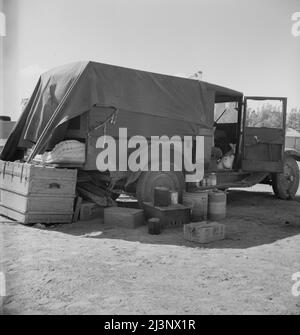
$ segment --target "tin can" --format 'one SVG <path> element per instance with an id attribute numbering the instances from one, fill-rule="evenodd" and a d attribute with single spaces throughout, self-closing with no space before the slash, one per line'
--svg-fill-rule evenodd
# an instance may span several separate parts
<path id="1" fill-rule="evenodd" d="M 148 220 L 148 230 L 149 234 L 153 235 L 157 235 L 161 234 L 161 223 L 159 218 L 152 218 Z"/>
<path id="2" fill-rule="evenodd" d="M 206 180 L 206 186 L 208 187 L 212 186 L 211 181 L 211 177 L 209 176 Z"/>
<path id="3" fill-rule="evenodd" d="M 209 186 L 216 186 L 217 184 L 217 175 L 215 173 L 211 173 L 209 179 L 210 179 L 210 183 L 211 185 Z"/>
<path id="4" fill-rule="evenodd" d="M 171 205 L 177 205 L 179 202 L 179 197 L 178 192 L 174 191 L 170 191 L 170 201 Z"/>

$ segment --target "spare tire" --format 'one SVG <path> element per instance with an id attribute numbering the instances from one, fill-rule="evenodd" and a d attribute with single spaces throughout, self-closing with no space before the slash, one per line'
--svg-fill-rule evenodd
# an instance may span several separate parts
<path id="1" fill-rule="evenodd" d="M 182 194 L 185 188 L 185 181 L 183 173 L 170 171 L 166 172 L 163 171 L 159 172 L 152 172 L 143 172 L 139 179 L 137 183 L 136 190 L 136 196 L 140 205 L 144 202 L 154 202 L 154 189 L 157 187 L 166 187 L 179 193 L 179 199 L 182 199 Z"/>
<path id="2" fill-rule="evenodd" d="M 284 169 L 283 173 L 277 173 L 272 176 L 272 184 L 273 190 L 276 196 L 280 199 L 286 200 L 290 200 L 294 199 L 298 189 L 299 185 L 299 168 L 297 163 L 295 159 L 291 156 L 285 156 L 284 161 Z"/>

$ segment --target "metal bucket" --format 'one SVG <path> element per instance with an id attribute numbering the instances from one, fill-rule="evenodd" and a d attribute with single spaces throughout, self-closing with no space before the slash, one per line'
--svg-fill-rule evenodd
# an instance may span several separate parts
<path id="1" fill-rule="evenodd" d="M 148 220 L 148 230 L 149 234 L 154 235 L 159 235 L 161 232 L 161 223 L 159 218 L 152 218 Z"/>

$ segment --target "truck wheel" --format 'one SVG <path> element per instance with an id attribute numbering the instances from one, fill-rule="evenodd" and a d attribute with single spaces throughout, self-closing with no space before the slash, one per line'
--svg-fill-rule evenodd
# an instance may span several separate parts
<path id="1" fill-rule="evenodd" d="M 294 199 L 298 189 L 299 185 L 299 168 L 297 163 L 295 159 L 290 156 L 286 156 L 284 162 L 284 172 L 282 173 L 274 174 L 272 178 L 272 186 L 275 194 L 279 199 L 288 200 Z"/>
<path id="2" fill-rule="evenodd" d="M 180 172 L 175 172 L 169 171 L 171 172 L 143 172 L 139 179 L 137 183 L 136 190 L 136 194 L 138 201 L 140 205 L 144 202 L 154 202 L 154 187 L 166 187 L 179 193 L 179 199 L 182 199 L 182 194 L 185 188 L 185 180 L 183 174 Z"/>

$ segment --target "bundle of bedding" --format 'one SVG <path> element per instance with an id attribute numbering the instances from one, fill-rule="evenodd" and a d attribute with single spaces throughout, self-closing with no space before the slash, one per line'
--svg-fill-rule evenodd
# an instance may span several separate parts
<path id="1" fill-rule="evenodd" d="M 40 158 L 41 162 L 45 164 L 85 164 L 85 144 L 75 140 L 69 140 L 67 141 L 63 141 L 56 145 L 52 151 L 44 153 Z M 39 161 L 39 156 L 35 158 Z"/>

